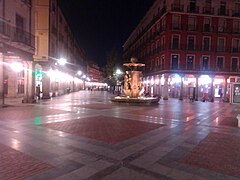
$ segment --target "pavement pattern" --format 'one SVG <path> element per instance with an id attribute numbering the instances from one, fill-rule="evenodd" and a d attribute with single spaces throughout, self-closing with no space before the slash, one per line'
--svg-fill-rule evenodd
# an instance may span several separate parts
<path id="1" fill-rule="evenodd" d="M 237 126 L 237 116 L 240 112 L 240 105 L 226 103 L 215 101 L 214 103 L 197 101 L 191 102 L 186 100 L 180 101 L 176 99 L 160 100 L 159 104 L 154 106 L 136 106 L 125 104 L 115 104 L 110 101 L 113 95 L 105 91 L 81 91 L 57 97 L 50 100 L 42 100 L 34 104 L 24 104 L 13 102 L 0 109 L 0 180 L 16 179 L 41 180 L 39 179 L 75 180 L 89 179 L 126 180 L 182 179 L 240 179 L 240 130 Z"/>

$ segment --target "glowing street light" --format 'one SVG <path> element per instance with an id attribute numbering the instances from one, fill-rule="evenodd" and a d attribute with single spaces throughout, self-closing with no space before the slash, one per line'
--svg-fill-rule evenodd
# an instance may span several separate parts
<path id="1" fill-rule="evenodd" d="M 20 72 L 24 69 L 22 63 L 16 62 L 14 62 L 10 65 L 12 70 L 16 72 Z"/>
<path id="2" fill-rule="evenodd" d="M 119 69 L 117 69 L 116 72 L 117 75 L 120 75 L 124 73 Z"/>
<path id="3" fill-rule="evenodd" d="M 82 71 L 79 70 L 77 73 L 78 75 L 82 75 Z"/>
<path id="4" fill-rule="evenodd" d="M 60 58 L 58 61 L 59 65 L 63 66 L 64 65 L 68 62 L 67 61 L 65 58 Z"/>

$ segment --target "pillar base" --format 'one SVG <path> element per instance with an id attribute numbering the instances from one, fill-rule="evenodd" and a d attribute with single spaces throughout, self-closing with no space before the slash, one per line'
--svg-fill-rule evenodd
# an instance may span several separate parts
<path id="1" fill-rule="evenodd" d="M 22 100 L 22 103 L 36 103 L 36 99 L 31 99 L 33 98 L 29 99 L 25 98 Z"/>
<path id="2" fill-rule="evenodd" d="M 163 97 L 163 100 L 168 100 L 168 97 Z"/>

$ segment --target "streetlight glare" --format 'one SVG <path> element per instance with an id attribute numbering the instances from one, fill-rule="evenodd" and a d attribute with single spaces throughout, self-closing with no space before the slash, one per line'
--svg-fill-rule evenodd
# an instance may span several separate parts
<path id="1" fill-rule="evenodd" d="M 117 69 L 116 72 L 117 75 L 119 75 L 123 73 L 120 69 Z"/>
<path id="2" fill-rule="evenodd" d="M 61 65 L 65 65 L 67 62 L 68 61 L 64 58 L 60 58 L 58 61 L 59 64 Z"/>
<path id="3" fill-rule="evenodd" d="M 82 71 L 78 71 L 77 73 L 78 75 L 82 75 Z"/>
<path id="4" fill-rule="evenodd" d="M 22 71 L 24 69 L 22 63 L 16 62 L 14 62 L 10 65 L 13 71 L 18 72 Z"/>

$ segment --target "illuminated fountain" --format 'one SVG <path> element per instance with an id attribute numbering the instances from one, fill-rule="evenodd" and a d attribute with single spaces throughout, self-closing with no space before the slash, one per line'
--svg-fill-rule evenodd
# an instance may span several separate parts
<path id="1" fill-rule="evenodd" d="M 144 87 L 143 83 L 142 78 L 143 77 L 141 68 L 145 66 L 145 64 L 139 63 L 137 63 L 137 59 L 135 58 L 131 58 L 131 61 L 132 62 L 123 64 L 123 66 L 127 69 L 125 73 L 124 80 L 124 90 L 123 88 L 124 95 L 122 96 L 117 96 L 112 99 L 113 102 L 125 103 L 134 104 L 156 104 L 159 102 L 160 98 L 158 97 L 145 97 L 144 94 Z"/>

